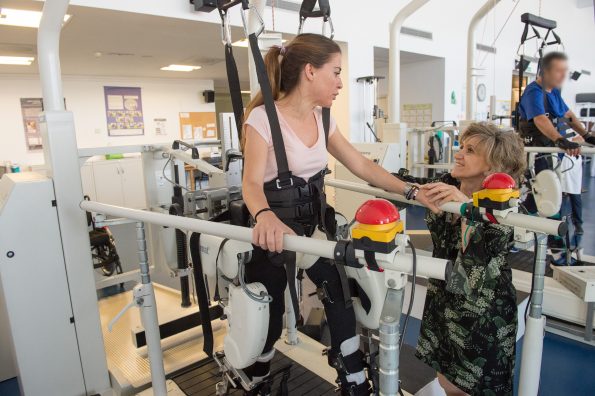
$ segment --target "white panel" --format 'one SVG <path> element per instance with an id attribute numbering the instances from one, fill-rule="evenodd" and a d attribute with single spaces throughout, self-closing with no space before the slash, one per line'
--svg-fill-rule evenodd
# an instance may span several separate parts
<path id="1" fill-rule="evenodd" d="M 14 184 L 11 194 L 5 203 L 0 218 L 0 252 L 0 294 L 7 310 L 16 360 L 21 392 L 26 395 L 78 395 L 86 393 L 78 348 L 72 310 L 65 268 L 56 209 L 52 204 L 54 198 L 52 180 L 35 174 L 11 174 L 0 181 L 0 189 L 8 189 Z"/>

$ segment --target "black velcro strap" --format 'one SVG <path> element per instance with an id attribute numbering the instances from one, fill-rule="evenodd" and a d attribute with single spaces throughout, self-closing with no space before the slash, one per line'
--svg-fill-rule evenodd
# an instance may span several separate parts
<path id="1" fill-rule="evenodd" d="M 362 307 L 366 313 L 369 313 L 371 308 L 371 302 L 369 298 L 365 292 L 361 287 L 356 279 L 351 278 L 348 280 L 350 292 L 353 297 L 359 298 Z"/>
<path id="2" fill-rule="evenodd" d="M 213 333 L 209 311 L 209 301 L 204 276 L 200 254 L 200 233 L 192 233 L 190 240 L 190 249 L 193 265 L 193 271 L 195 280 L 199 311 L 203 333 L 203 350 L 209 357 L 213 357 L 213 348 L 214 346 Z"/>
<path id="3" fill-rule="evenodd" d="M 296 267 L 297 269 L 296 260 L 296 252 L 285 251 L 285 257 L 287 257 L 287 261 L 285 263 L 286 274 L 288 285 L 290 295 L 295 317 L 296 323 L 297 325 L 300 321 L 300 311 L 299 304 L 297 296 L 296 281 Z"/>
<path id="4" fill-rule="evenodd" d="M 282 133 L 270 83 L 262 55 L 260 52 L 256 35 L 253 32 L 249 37 L 250 48 L 254 59 L 255 68 L 263 99 L 270 127 L 278 171 L 278 177 L 280 182 L 284 182 L 287 178 L 291 179 L 291 173 L 289 170 Z"/>
<path id="5" fill-rule="evenodd" d="M 364 251 L 364 257 L 369 269 L 375 271 L 379 272 L 383 272 L 382 268 L 378 266 L 375 256 L 375 252 L 371 251 Z"/>
<path id="6" fill-rule="evenodd" d="M 332 367 L 336 369 L 339 373 L 347 375 L 355 372 L 361 371 L 362 367 L 362 360 L 363 356 L 362 352 L 358 350 L 348 356 L 344 356 L 339 352 L 330 349 L 328 352 L 328 364 Z"/>
<path id="7" fill-rule="evenodd" d="M 243 111 L 244 107 L 242 98 L 241 89 L 238 71 L 236 63 L 231 45 L 225 45 L 225 54 L 227 75 L 229 84 L 229 89 L 239 140 L 241 141 L 243 118 Z"/>
<path id="8" fill-rule="evenodd" d="M 216 279 L 215 290 L 213 300 L 216 301 L 220 301 L 220 297 L 218 280 L 219 276 L 218 271 L 218 264 L 220 255 L 225 245 L 229 240 L 228 238 L 225 238 L 220 245 L 218 251 L 215 262 L 215 273 Z"/>
<path id="9" fill-rule="evenodd" d="M 330 130 L 330 108 L 323 107 L 322 110 L 322 118 L 323 128 L 325 136 L 325 145 L 328 151 L 328 141 Z"/>
<path id="10" fill-rule="evenodd" d="M 328 0 L 304 0 L 302 3 L 300 10 L 300 17 L 304 19 L 311 17 L 321 17 L 328 18 L 330 15 L 330 5 Z M 319 10 L 314 11 L 314 8 L 317 2 L 318 1 L 319 5 Z"/>

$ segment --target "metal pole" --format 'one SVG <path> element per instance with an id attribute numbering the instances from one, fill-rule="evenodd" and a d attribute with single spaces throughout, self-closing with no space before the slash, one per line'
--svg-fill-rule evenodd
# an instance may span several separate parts
<path id="1" fill-rule="evenodd" d="M 396 123 L 400 122 L 400 39 L 400 31 L 405 20 L 412 14 L 424 5 L 430 0 L 412 0 L 400 10 L 390 24 L 389 62 L 389 92 L 388 99 L 389 123 Z"/>
<path id="2" fill-rule="evenodd" d="M 67 9 L 69 4 L 69 0 L 47 0 L 44 5 L 43 14 L 41 19 L 37 37 L 38 55 L 38 61 L 45 111 L 65 111 L 62 87 L 61 72 L 59 54 L 59 46 L 61 29 Z"/>
<path id="3" fill-rule="evenodd" d="M 473 76 L 474 66 L 474 60 L 476 48 L 475 31 L 478 24 L 490 10 L 492 10 L 500 0 L 488 0 L 475 14 L 472 18 L 468 29 L 467 40 L 467 66 L 466 89 L 466 119 L 469 120 L 473 119 L 475 111 L 473 97 L 475 89 L 474 88 L 474 80 Z"/>
<path id="4" fill-rule="evenodd" d="M 381 316 L 379 328 L 380 343 L 379 344 L 379 370 L 380 396 L 394 396 L 398 395 L 399 387 L 399 361 L 400 319 L 402 311 L 404 288 L 394 289 L 388 288 Z"/>
<path id="5" fill-rule="evenodd" d="M 535 255 L 536 260 L 533 278 L 533 290 L 531 296 L 529 315 L 526 319 L 526 324 L 522 352 L 520 376 L 519 391 L 519 395 L 524 396 L 535 396 L 538 394 L 540 378 L 544 333 L 546 319 L 542 314 L 542 309 L 545 271 L 546 267 L 547 241 L 547 235 L 543 234 L 537 234 L 537 243 Z"/>
<path id="6" fill-rule="evenodd" d="M 524 152 L 529 153 L 542 153 L 546 154 L 553 153 L 564 153 L 564 151 L 556 147 L 524 147 Z M 595 147 L 581 146 L 581 154 L 595 154 Z M 459 151 L 461 146 L 454 147 L 453 145 L 452 151 Z"/>
<path id="7" fill-rule="evenodd" d="M 535 216 L 531 216 L 517 213 L 508 213 L 505 218 L 497 216 L 495 217 L 501 224 L 520 227 L 535 232 L 562 236 L 565 232 L 565 227 L 563 222 Z M 422 204 L 416 201 L 408 201 L 402 195 L 390 192 L 364 184 L 335 179 L 328 179 L 325 183 L 327 186 L 344 189 L 404 203 L 412 205 L 423 206 Z M 453 202 L 441 205 L 440 209 L 444 211 L 456 214 L 460 214 L 462 203 Z"/>
<path id="8" fill-rule="evenodd" d="M 153 224 L 163 226 L 201 233 L 251 243 L 252 239 L 252 229 L 238 226 L 154 212 L 121 207 L 89 201 L 82 201 L 79 206 L 84 210 L 118 217 L 122 217 Z M 337 242 L 312 238 L 289 235 L 285 235 L 283 241 L 286 250 L 304 253 L 319 257 L 334 259 Z M 417 270 L 418 276 L 444 280 L 449 261 L 435 258 L 417 256 Z M 384 269 L 408 273 L 412 272 L 412 254 L 399 253 L 394 256 L 392 263 L 383 261 Z"/>
<path id="9" fill-rule="evenodd" d="M 150 365 L 153 394 L 156 396 L 167 396 L 167 390 L 163 360 L 163 353 L 161 347 L 159 326 L 155 295 L 152 283 L 150 277 L 144 226 L 143 222 L 137 222 L 136 226 L 137 234 L 138 257 L 139 261 L 141 280 L 141 285 L 136 286 L 134 293 L 137 304 L 140 310 L 142 324 L 145 330 L 147 347 Z"/>

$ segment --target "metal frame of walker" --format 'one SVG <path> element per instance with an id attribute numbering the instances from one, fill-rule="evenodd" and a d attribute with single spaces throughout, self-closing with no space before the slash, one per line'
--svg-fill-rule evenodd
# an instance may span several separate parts
<path id="1" fill-rule="evenodd" d="M 515 227 L 521 227 L 536 233 L 537 238 L 535 270 L 533 274 L 534 287 L 530 299 L 530 308 L 526 323 L 521 364 L 519 391 L 519 396 L 537 396 L 539 388 L 541 365 L 546 318 L 542 314 L 544 280 L 546 267 L 547 239 L 547 234 L 560 235 L 564 230 L 563 223 L 548 219 L 510 212 L 504 217 L 495 216 L 499 223 Z M 400 195 L 362 184 L 338 180 L 329 180 L 326 184 L 331 187 L 367 194 L 408 204 L 423 206 L 418 201 L 409 201 Z M 457 214 L 461 213 L 459 203 L 448 203 L 440 207 L 443 211 Z"/>
<path id="2" fill-rule="evenodd" d="M 530 313 L 527 320 L 521 369 L 520 396 L 537 395 L 542 354 L 545 319 L 541 313 L 547 234 L 559 234 L 561 230 L 561 222 L 509 212 L 503 217 L 495 216 L 501 224 L 516 226 L 523 224 L 526 229 L 538 233 L 537 262 L 534 278 L 535 285 L 531 299 Z M 399 355 L 399 319 L 401 315 L 403 294 L 406 281 L 406 273 L 412 271 L 408 263 L 397 265 L 395 256 L 394 268 L 385 268 L 401 276 L 388 282 L 388 290 L 380 322 L 379 367 L 379 381 L 381 394 L 396 395 L 398 391 Z M 139 221 L 201 232 L 246 242 L 250 242 L 252 230 L 246 228 L 125 208 L 88 201 L 84 201 L 79 204 L 82 209 L 132 219 Z M 135 289 L 133 305 L 137 305 L 141 310 L 141 316 L 147 329 L 147 341 L 152 374 L 160 378 L 153 378 L 153 390 L 156 395 L 166 394 L 163 368 L 162 353 L 160 346 L 155 304 L 148 303 L 154 301 L 146 260 L 143 251 L 146 247 L 141 223 L 137 224 L 139 247 L 139 256 L 145 277 L 142 284 Z M 330 258 L 336 258 L 338 242 L 319 240 L 294 236 L 285 236 L 284 241 L 288 250 Z M 330 180 L 329 186 L 368 194 L 408 203 L 402 196 L 358 183 Z M 450 203 L 442 206 L 442 210 L 454 213 L 460 213 L 461 203 Z"/>
<path id="3" fill-rule="evenodd" d="M 70 278 L 79 275 L 83 278 L 71 291 L 74 298 L 73 309 L 79 318 L 76 323 L 81 351 L 81 362 L 85 376 L 87 389 L 103 392 L 110 387 L 99 325 L 98 311 L 88 309 L 94 297 L 94 288 L 90 287 L 92 276 L 85 282 L 91 267 L 80 264 L 90 260 L 90 252 L 75 247 L 84 245 L 85 230 L 84 213 L 80 209 L 133 219 L 141 222 L 157 224 L 223 236 L 242 241 L 251 241 L 251 229 L 113 206 L 83 200 L 81 186 L 71 181 L 80 178 L 73 116 L 64 109 L 59 53 L 59 40 L 63 17 L 70 0 L 47 0 L 44 5 L 38 36 L 38 60 L 44 101 L 46 110 L 42 116 L 47 139 L 44 143 L 46 162 L 54 182 L 66 265 Z M 143 223 L 137 223 L 137 237 L 141 267 L 141 285 L 135 288 L 133 304 L 141 308 L 141 315 L 146 331 L 154 394 L 167 395 L 154 296 L 146 256 L 146 245 Z M 399 321 L 406 274 L 412 269 L 400 267 L 394 271 L 403 283 L 399 285 L 395 282 L 388 287 L 396 290 L 387 294 L 387 300 L 395 302 L 389 311 L 383 312 L 380 346 L 380 384 L 383 394 L 398 394 L 398 383 Z M 538 267 L 534 275 L 536 285 L 532 299 L 530 318 L 527 323 L 527 334 L 521 370 L 521 396 L 536 395 L 539 381 L 539 365 L 527 360 L 529 346 L 535 347 L 530 356 L 540 362 L 544 319 L 541 315 L 541 304 L 545 260 L 538 262 Z M 301 237 L 285 236 L 284 241 L 287 249 L 328 258 L 334 258 L 336 242 L 308 239 L 306 245 Z M 540 233 L 553 233 L 557 231 L 559 222 L 510 213 L 505 219 L 499 219 L 503 224 L 520 225 Z M 382 190 L 374 191 L 366 186 L 350 188 L 353 192 L 361 188 L 364 192 L 382 196 Z M 455 204 L 446 204 L 442 210 L 459 213 L 460 208 Z M 385 196 L 397 200 L 404 200 L 400 196 L 383 192 Z M 545 254 L 545 249 L 538 249 L 539 254 Z"/>

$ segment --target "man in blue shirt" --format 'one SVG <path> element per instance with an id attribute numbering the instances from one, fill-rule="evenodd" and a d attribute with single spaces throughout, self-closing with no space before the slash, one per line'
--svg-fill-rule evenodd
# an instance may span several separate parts
<path id="1" fill-rule="evenodd" d="M 580 154 L 580 146 L 578 142 L 586 142 L 595 145 L 595 137 L 588 133 L 575 115 L 567 106 L 561 96 L 561 88 L 568 75 L 567 55 L 559 52 L 550 52 L 541 59 L 541 75 L 526 87 L 521 98 L 518 110 L 520 118 L 519 125 L 519 132 L 524 141 L 526 146 L 543 147 L 557 147 L 563 150 L 570 156 L 576 156 Z M 548 244 L 554 256 L 554 265 L 566 263 L 564 244 L 563 240 L 556 238 L 549 238 Z M 536 174 L 546 169 L 553 169 L 553 160 L 551 154 L 536 155 L 533 169 Z M 561 135 L 558 128 L 562 119 L 580 136 L 571 141 Z M 529 193 L 524 204 L 531 213 L 538 212 L 533 194 Z"/>
<path id="2" fill-rule="evenodd" d="M 561 96 L 560 90 L 568 74 L 567 56 L 560 52 L 550 52 L 541 59 L 541 75 L 526 87 L 521 98 L 519 106 L 519 113 L 520 117 L 519 128 L 521 136 L 525 141 L 526 146 L 550 147 L 556 146 L 564 150 L 570 155 L 579 155 L 581 146 L 564 138 L 557 129 L 559 121 L 563 118 L 566 123 L 583 138 L 579 140 L 595 145 L 595 137 L 588 133 L 575 115 L 567 106 Z"/>

